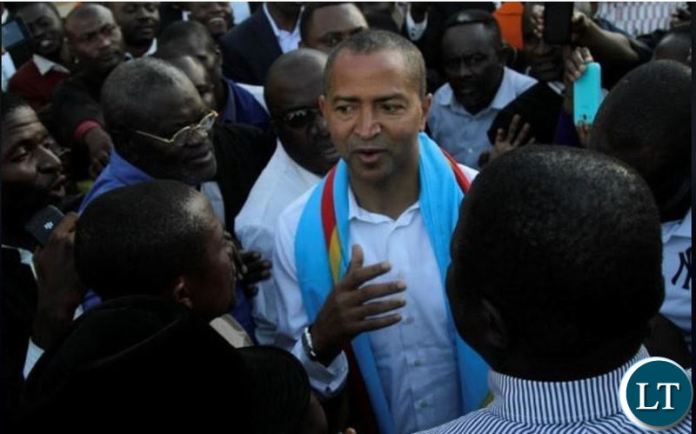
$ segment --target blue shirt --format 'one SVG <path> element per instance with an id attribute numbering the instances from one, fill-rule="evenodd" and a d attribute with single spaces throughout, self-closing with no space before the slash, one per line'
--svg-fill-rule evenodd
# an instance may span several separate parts
<path id="1" fill-rule="evenodd" d="M 224 123 L 239 123 L 251 125 L 264 130 L 268 129 L 270 122 L 270 117 L 266 111 L 250 92 L 236 84 L 234 81 L 224 78 L 228 86 L 228 96 L 227 101 L 223 110 L 220 114 L 220 120 Z"/>
<path id="2" fill-rule="evenodd" d="M 109 164 L 105 167 L 80 205 L 79 211 L 80 215 L 94 199 L 108 192 L 117 188 L 154 180 L 154 178 L 130 163 L 113 150 L 110 157 Z M 236 304 L 230 313 L 245 329 L 250 336 L 254 336 L 254 326 L 251 314 L 251 304 L 238 284 L 236 288 Z M 89 288 L 82 303 L 83 309 L 87 311 L 101 303 L 100 297 Z"/>
<path id="3" fill-rule="evenodd" d="M 487 133 L 499 111 L 536 83 L 535 79 L 519 73 L 506 67 L 498 90 L 490 105 L 474 115 L 470 114 L 455 98 L 451 87 L 448 83 L 439 88 L 435 93 L 428 120 L 428 124 L 433 140 L 446 150 L 460 163 L 472 168 L 478 168 L 478 159 L 482 152 L 492 147 Z"/>
<path id="4" fill-rule="evenodd" d="M 649 356 L 645 349 L 641 348 L 639 352 L 628 362 L 615 370 L 602 375 L 580 380 L 564 382 L 540 382 L 511 377 L 493 371 L 489 372 L 489 387 L 494 396 L 494 400 L 487 408 L 471 413 L 444 425 L 427 431 L 421 434 L 490 434 L 495 433 L 518 434 L 538 433 L 587 434 L 629 434 L 655 432 L 637 427 L 622 412 L 618 391 L 623 376 L 633 364 Z M 691 413 L 675 428 L 659 431 L 666 434 L 681 433 L 686 434 L 691 432 Z"/>

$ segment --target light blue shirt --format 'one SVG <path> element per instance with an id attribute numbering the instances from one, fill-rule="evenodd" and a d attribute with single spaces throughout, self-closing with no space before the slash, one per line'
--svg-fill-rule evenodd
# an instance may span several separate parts
<path id="1" fill-rule="evenodd" d="M 540 382 L 511 377 L 493 371 L 489 372 L 489 385 L 495 399 L 487 408 L 471 413 L 449 423 L 421 434 L 490 434 L 495 433 L 518 434 L 538 433 L 555 434 L 631 434 L 655 432 L 637 427 L 626 417 L 622 411 L 618 393 L 622 377 L 633 364 L 649 356 L 645 349 L 641 348 L 637 355 L 617 369 L 602 375 L 580 380 L 564 382 Z M 691 414 L 675 427 L 659 432 L 667 434 L 681 433 L 686 434 L 691 432 Z"/>
<path id="2" fill-rule="evenodd" d="M 662 267 L 665 285 L 665 299 L 659 312 L 670 320 L 683 331 L 686 342 L 691 350 L 691 305 L 692 250 L 691 229 L 692 212 L 690 210 L 683 219 L 662 224 L 663 260 Z"/>
<path id="3" fill-rule="evenodd" d="M 473 168 L 478 168 L 478 160 L 481 153 L 492 147 L 487 133 L 499 111 L 536 83 L 535 79 L 505 67 L 503 78 L 496 94 L 490 105 L 474 115 L 470 114 L 456 99 L 449 84 L 445 84 L 436 91 L 429 115 L 428 124 L 433 140 L 446 150 L 460 163 Z"/>

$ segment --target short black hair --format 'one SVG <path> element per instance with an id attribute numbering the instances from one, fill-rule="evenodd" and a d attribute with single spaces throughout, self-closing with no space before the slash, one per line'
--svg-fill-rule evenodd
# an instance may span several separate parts
<path id="1" fill-rule="evenodd" d="M 148 106 L 144 102 L 148 95 L 158 91 L 165 92 L 175 91 L 175 87 L 183 82 L 191 82 L 184 73 L 166 61 L 150 57 L 144 57 L 120 64 L 109 75 L 103 85 L 101 95 L 101 103 L 107 130 L 117 137 L 120 131 L 136 129 L 141 129 L 148 123 L 148 117 L 146 113 Z M 130 141 L 124 140 L 115 140 L 115 145 L 119 151 L 128 154 L 129 150 L 123 148 Z"/>
<path id="2" fill-rule="evenodd" d="M 15 111 L 22 108 L 31 108 L 27 102 L 20 96 L 14 93 L 10 93 L 2 92 L 1 96 L 0 105 L 0 109 L 2 118 L 1 122 L 3 127 L 7 118 Z M 3 133 L 0 138 L 5 135 Z"/>
<path id="3" fill-rule="evenodd" d="M 588 147 L 618 158 L 636 169 L 647 180 L 660 204 L 662 194 L 655 188 L 674 176 L 683 179 L 690 176 L 691 136 L 691 69 L 675 61 L 669 60 L 650 61 L 634 69 L 624 76 L 612 89 L 602 103 L 595 118 L 589 140 Z"/>
<path id="4" fill-rule="evenodd" d="M 191 54 L 181 47 L 180 41 L 188 39 L 192 37 L 201 38 L 207 41 L 213 47 L 215 47 L 215 43 L 206 27 L 198 21 L 176 21 L 166 27 L 158 37 L 157 41 L 158 47 L 158 55 L 161 51 L 162 56 L 172 57 L 172 53 L 179 54 Z"/>
<path id="5" fill-rule="evenodd" d="M 646 334 L 648 322 L 658 311 L 664 296 L 664 285 L 661 267 L 662 246 L 658 212 L 647 185 L 636 172 L 616 159 L 583 149 L 540 145 L 524 147 L 496 159 L 479 174 L 463 202 L 452 248 L 453 257 L 449 293 L 456 292 L 462 304 L 486 299 L 499 310 L 511 334 L 511 347 L 531 356 L 568 361 L 614 342 L 622 342 L 636 351 Z"/>
<path id="6" fill-rule="evenodd" d="M 12 13 L 14 17 L 22 10 L 31 7 L 41 5 L 46 5 L 62 22 L 62 18 L 57 8 L 53 2 L 17 2 L 15 7 Z"/>
<path id="7" fill-rule="evenodd" d="M 102 195 L 89 204 L 78 220 L 75 237 L 75 267 L 83 283 L 105 300 L 126 295 L 162 295 L 173 283 L 175 278 L 183 274 L 200 272 L 209 224 L 202 217 L 191 212 L 189 204 L 196 198 L 203 198 L 200 193 L 180 182 L 168 180 L 158 180 L 115 189 Z"/>
<path id="8" fill-rule="evenodd" d="M 308 33 L 312 23 L 314 13 L 319 9 L 326 7 L 335 6 L 345 4 L 351 4 L 351 2 L 310 2 L 305 5 L 301 13 L 300 18 L 300 28 L 299 28 L 301 40 L 303 41 L 307 41 Z"/>
<path id="9" fill-rule="evenodd" d="M 2 122 L 4 122 L 6 117 L 16 110 L 23 107 L 30 107 L 29 105 L 20 95 L 13 93 L 2 92 L 1 96 L 0 105 L 0 109 L 2 117 Z"/>
<path id="10" fill-rule="evenodd" d="M 498 46 L 502 45 L 502 36 L 499 23 L 491 13 L 482 9 L 464 9 L 449 17 L 445 22 L 445 24 L 441 34 L 441 40 L 443 40 L 448 29 L 464 25 L 477 24 L 481 24 L 489 31 L 493 34 Z"/>
<path id="11" fill-rule="evenodd" d="M 419 49 L 412 43 L 403 37 L 395 33 L 381 30 L 366 30 L 350 37 L 341 42 L 329 55 L 324 75 L 324 93 L 328 94 L 330 87 L 331 73 L 336 59 L 343 51 L 347 51 L 358 54 L 370 54 L 381 51 L 390 50 L 397 51 L 402 55 L 404 65 L 422 98 L 426 93 L 426 72 L 424 59 Z"/>

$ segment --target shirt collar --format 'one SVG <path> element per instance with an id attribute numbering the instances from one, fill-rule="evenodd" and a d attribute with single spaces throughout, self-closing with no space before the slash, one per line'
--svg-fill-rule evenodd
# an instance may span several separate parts
<path id="1" fill-rule="evenodd" d="M 45 75 L 52 69 L 56 70 L 57 72 L 61 72 L 69 74 L 70 72 L 67 68 L 42 56 L 37 54 L 33 54 L 32 59 L 40 74 L 43 76 Z"/>
<path id="2" fill-rule="evenodd" d="M 349 221 L 354 219 L 369 223 L 380 224 L 378 223 L 395 222 L 390 217 L 380 214 L 371 212 L 359 206 L 351 188 L 348 188 L 348 217 Z M 403 224 L 407 224 L 412 220 L 411 216 L 415 215 L 415 211 L 420 209 L 419 201 L 417 201 L 406 209 L 397 220 L 402 220 Z"/>
<path id="3" fill-rule="evenodd" d="M 9 15 L 9 11 L 5 8 L 4 7 L 1 17 L 1 23 L 4 24 L 5 24 L 7 20 Z"/>
<path id="4" fill-rule="evenodd" d="M 495 397 L 489 408 L 490 412 L 498 417 L 520 423 L 539 424 L 575 423 L 610 416 L 621 412 L 621 405 L 617 393 L 624 375 L 633 364 L 650 356 L 642 346 L 637 354 L 625 364 L 615 370 L 599 376 L 574 381 L 544 382 L 527 380 L 504 375 L 491 370 L 489 374 L 489 387 Z"/>
<path id="5" fill-rule="evenodd" d="M 268 10 L 266 1 L 263 4 L 263 10 L 271 26 L 273 32 L 277 39 L 283 33 L 291 35 L 299 34 L 299 30 L 300 22 L 299 15 L 295 26 L 292 32 L 285 31 L 278 28 L 269 11 Z"/>
<path id="6" fill-rule="evenodd" d="M 155 37 L 151 43 L 150 47 L 148 49 L 142 56 L 143 57 L 147 57 L 151 56 L 155 54 L 157 50 L 157 40 Z M 135 59 L 135 55 L 134 57 L 130 52 L 125 52 L 125 56 L 126 60 L 131 60 Z"/>
<path id="7" fill-rule="evenodd" d="M 662 235 L 663 243 L 668 241 L 673 236 L 681 237 L 690 239 L 692 236 L 691 227 L 692 229 L 692 211 L 690 208 L 685 217 L 681 220 L 666 222 L 662 224 Z"/>
<path id="8" fill-rule="evenodd" d="M 305 184 L 316 184 L 321 178 L 317 175 L 303 167 L 289 156 L 282 143 L 279 139 L 277 139 L 276 152 L 278 160 L 284 165 L 289 166 L 296 174 L 299 179 Z"/>
<path id="9" fill-rule="evenodd" d="M 149 175 L 126 160 L 117 153 L 116 150 L 112 150 L 108 166 L 104 170 L 106 173 L 109 169 L 109 174 L 122 182 L 126 185 L 129 185 L 140 182 L 148 182 L 153 180 L 154 178 Z"/>
<path id="10" fill-rule="evenodd" d="M 223 122 L 227 122 L 236 123 L 236 103 L 234 95 L 234 89 L 232 84 L 233 82 L 227 78 L 223 78 L 228 88 L 228 94 L 226 102 L 223 110 L 219 119 Z"/>
<path id="11" fill-rule="evenodd" d="M 470 114 L 456 99 L 449 83 L 446 83 L 442 92 L 442 97 L 440 101 L 440 104 L 445 106 L 456 107 L 473 117 L 478 116 L 492 108 L 498 110 L 500 110 L 506 106 L 517 96 L 511 78 L 511 73 L 507 67 L 504 67 L 503 76 L 495 96 L 489 106 L 483 109 L 475 115 Z"/>

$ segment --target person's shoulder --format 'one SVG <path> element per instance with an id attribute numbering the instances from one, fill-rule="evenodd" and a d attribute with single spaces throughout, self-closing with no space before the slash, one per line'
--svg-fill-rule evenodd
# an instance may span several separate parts
<path id="1" fill-rule="evenodd" d="M 255 13 L 250 16 L 240 24 L 234 26 L 223 38 L 224 41 L 237 41 L 241 39 L 253 37 L 254 32 L 258 30 L 259 26 L 263 25 L 264 18 L 263 13 L 263 9 L 259 8 Z"/>
<path id="2" fill-rule="evenodd" d="M 312 194 L 316 188 L 320 188 L 319 185 L 311 188 L 288 205 L 280 214 L 278 218 L 278 224 L 287 228 L 293 232 L 295 231 L 306 206 Z"/>
<path id="3" fill-rule="evenodd" d="M 505 74 L 510 81 L 519 87 L 525 87 L 525 90 L 531 87 L 537 83 L 536 79 L 532 77 L 514 70 L 514 69 L 505 66 Z"/>
<path id="4" fill-rule="evenodd" d="M 495 432 L 502 432 L 502 430 L 497 430 L 491 429 L 496 427 L 486 409 L 482 409 L 468 414 L 439 426 L 423 431 L 419 432 L 415 434 L 481 434 Z"/>

